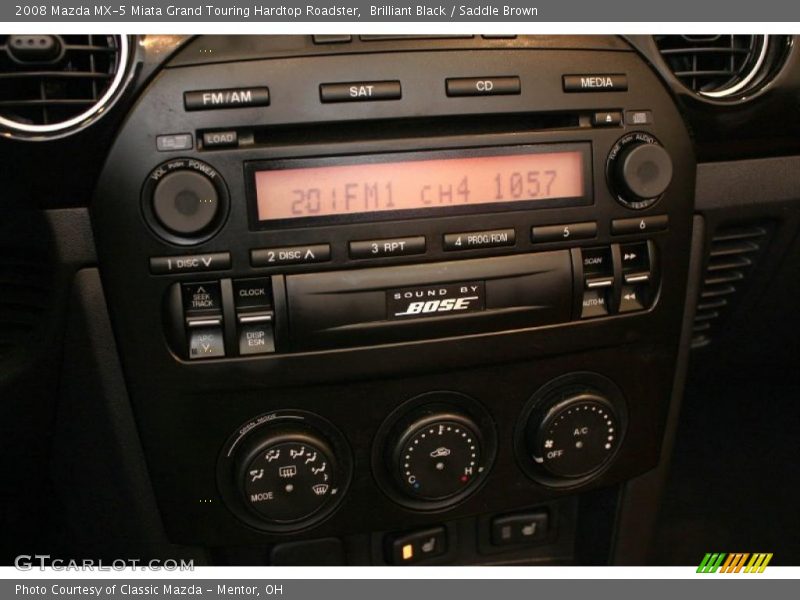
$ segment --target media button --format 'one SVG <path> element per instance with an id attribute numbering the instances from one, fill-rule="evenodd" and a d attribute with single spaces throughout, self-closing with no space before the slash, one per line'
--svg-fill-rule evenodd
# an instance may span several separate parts
<path id="1" fill-rule="evenodd" d="M 448 96 L 476 96 L 499 95 L 511 95 L 520 94 L 521 86 L 519 77 L 513 76 L 505 76 L 503 77 L 461 78 L 450 78 L 446 79 L 446 92 Z"/>
<path id="2" fill-rule="evenodd" d="M 367 81 L 365 82 L 327 83 L 320 84 L 320 100 L 325 103 L 338 102 L 350 102 L 401 99 L 401 85 L 399 81 Z"/>
<path id="3" fill-rule="evenodd" d="M 614 92 L 627 91 L 628 87 L 627 76 L 623 74 L 580 74 L 576 75 L 563 75 L 563 91 L 568 93 L 581 92 Z"/>
<path id="4" fill-rule="evenodd" d="M 253 267 L 267 267 L 298 264 L 325 262 L 330 260 L 330 244 L 316 244 L 312 245 L 257 249 L 251 251 L 251 263 Z"/>
<path id="5" fill-rule="evenodd" d="M 417 236 L 413 237 L 408 237 L 376 240 L 350 241 L 349 248 L 350 257 L 356 259 L 377 258 L 391 256 L 400 256 L 418 254 L 424 253 L 426 249 L 426 241 L 424 236 Z"/>
<path id="6" fill-rule="evenodd" d="M 443 247 L 445 251 L 464 250 L 510 246 L 515 245 L 515 229 L 508 229 L 481 231 L 474 232 L 445 234 L 443 240 Z"/>

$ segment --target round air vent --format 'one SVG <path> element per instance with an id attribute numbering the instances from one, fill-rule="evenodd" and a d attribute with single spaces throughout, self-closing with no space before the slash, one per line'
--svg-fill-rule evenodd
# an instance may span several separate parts
<path id="1" fill-rule="evenodd" d="M 99 35 L 0 35 L 0 128 L 20 137 L 39 138 L 55 137 L 87 124 L 102 114 L 111 102 L 115 100 L 122 89 L 129 62 L 129 44 L 127 36 Z"/>
<path id="2" fill-rule="evenodd" d="M 748 35 L 654 35 L 654 40 L 668 67 L 683 85 L 701 96 L 710 99 L 739 99 L 768 82 L 782 61 L 787 47 L 784 36 Z"/>

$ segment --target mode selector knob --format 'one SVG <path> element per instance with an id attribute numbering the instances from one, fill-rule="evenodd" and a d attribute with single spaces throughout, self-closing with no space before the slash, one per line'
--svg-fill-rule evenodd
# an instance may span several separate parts
<path id="1" fill-rule="evenodd" d="M 281 410 L 255 417 L 237 429 L 225 443 L 217 465 L 217 481 L 219 490 L 226 505 L 241 520 L 258 529 L 274 532 L 287 532 L 307 528 L 326 518 L 336 509 L 345 493 L 352 477 L 352 455 L 344 437 L 332 424 L 320 416 L 305 411 Z"/>
<path id="2" fill-rule="evenodd" d="M 335 454 L 328 443 L 324 439 L 308 431 L 275 431 L 257 443 L 242 458 L 239 471 L 245 505 L 265 520 L 278 523 L 290 523 L 306 520 L 331 501 L 338 494 L 339 476 Z"/>
<path id="3" fill-rule="evenodd" d="M 627 135 L 616 142 L 609 154 L 607 165 L 607 178 L 610 189 L 620 203 L 628 208 L 637 209 L 647 208 L 659 200 L 671 183 L 673 172 L 672 158 L 656 138 L 646 133 L 635 132 Z"/>

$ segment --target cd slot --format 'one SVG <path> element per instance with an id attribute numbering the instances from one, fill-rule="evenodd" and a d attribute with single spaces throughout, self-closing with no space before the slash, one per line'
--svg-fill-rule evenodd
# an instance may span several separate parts
<path id="1" fill-rule="evenodd" d="M 563 130 L 592 126 L 588 113 L 525 113 L 462 115 L 443 118 L 410 118 L 310 123 L 290 125 L 270 125 L 224 130 L 200 130 L 196 138 L 201 141 L 201 149 L 217 150 L 223 147 L 274 147 L 309 144 L 339 143 L 343 140 L 356 141 L 368 141 L 404 138 L 427 138 L 440 135 L 478 135 Z"/>

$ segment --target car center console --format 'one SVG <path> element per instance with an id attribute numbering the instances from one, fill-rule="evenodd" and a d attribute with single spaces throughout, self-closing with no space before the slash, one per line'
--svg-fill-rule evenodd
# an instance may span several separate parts
<path id="1" fill-rule="evenodd" d="M 679 343 L 689 258 L 695 165 L 688 133 L 668 91 L 642 58 L 616 38 L 422 40 L 278 38 L 197 38 L 172 59 L 144 91 L 117 135 L 91 207 L 101 273 L 147 465 L 168 537 L 174 543 L 216 548 L 227 561 L 326 562 L 389 564 L 571 560 L 599 494 L 653 468 L 659 462 Z"/>

